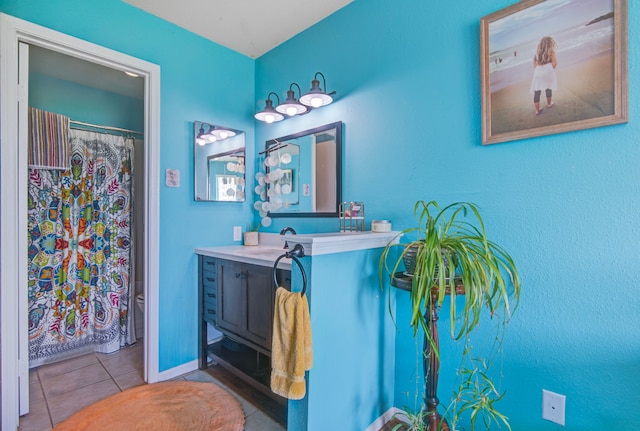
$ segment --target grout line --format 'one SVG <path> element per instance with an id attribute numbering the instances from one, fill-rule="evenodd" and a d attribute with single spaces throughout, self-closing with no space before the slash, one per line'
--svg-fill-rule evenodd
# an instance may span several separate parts
<path id="1" fill-rule="evenodd" d="M 51 414 L 51 410 L 47 396 L 44 390 L 43 384 L 39 374 L 39 370 L 37 369 L 36 368 L 36 373 L 41 392 L 42 392 L 43 398 L 43 399 L 49 420 L 49 425 L 52 429 L 53 427 L 53 419 Z"/>
<path id="2" fill-rule="evenodd" d="M 111 374 L 107 368 L 104 364 L 100 359 L 98 355 L 96 355 L 96 357 L 98 360 L 98 361 L 102 367 L 104 369 L 111 380 L 116 386 L 120 392 L 123 392 L 123 390 Z"/>
<path id="3" fill-rule="evenodd" d="M 56 398 L 62 396 L 66 396 L 71 392 L 90 386 L 106 381 L 110 379 L 115 383 L 115 382 L 107 370 L 105 369 L 107 373 L 108 377 L 94 382 L 82 385 L 66 391 L 53 396 L 52 398 Z M 83 368 L 86 368 L 86 366 L 70 372 L 59 375 L 59 376 L 68 374 L 71 375 L 76 371 Z M 46 400 L 47 396 L 43 388 L 43 392 L 44 394 Z M 95 364 L 90 364 L 93 365 Z"/>

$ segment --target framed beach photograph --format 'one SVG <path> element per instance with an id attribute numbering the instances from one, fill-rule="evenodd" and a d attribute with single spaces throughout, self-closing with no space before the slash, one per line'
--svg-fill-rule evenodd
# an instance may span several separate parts
<path id="1" fill-rule="evenodd" d="M 627 51 L 627 0 L 526 0 L 481 18 L 482 145 L 628 122 Z"/>

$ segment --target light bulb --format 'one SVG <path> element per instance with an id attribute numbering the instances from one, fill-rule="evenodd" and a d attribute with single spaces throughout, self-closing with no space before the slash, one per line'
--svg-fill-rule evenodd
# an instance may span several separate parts
<path id="1" fill-rule="evenodd" d="M 220 134 L 220 138 L 222 139 L 226 139 L 228 137 L 228 133 L 225 131 L 221 131 Z"/>
<path id="2" fill-rule="evenodd" d="M 200 146 L 204 146 L 206 142 L 204 139 L 197 139 L 196 141 Z"/>
<path id="3" fill-rule="evenodd" d="M 209 142 L 214 142 L 218 139 L 215 136 L 211 135 L 208 136 Z"/>
<path id="4" fill-rule="evenodd" d="M 311 100 L 311 106 L 315 108 L 321 107 L 323 103 L 322 98 L 318 97 L 313 97 Z"/>
<path id="5" fill-rule="evenodd" d="M 275 116 L 272 114 L 266 114 L 264 117 L 266 123 L 273 123 L 275 119 Z"/>
<path id="6" fill-rule="evenodd" d="M 297 110 L 296 107 L 287 107 L 286 110 L 286 114 L 289 116 L 293 116 L 297 114 Z"/>

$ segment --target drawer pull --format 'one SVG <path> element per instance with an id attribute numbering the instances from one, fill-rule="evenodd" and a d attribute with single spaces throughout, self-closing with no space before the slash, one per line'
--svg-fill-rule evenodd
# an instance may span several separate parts
<path id="1" fill-rule="evenodd" d="M 207 292 L 206 294 L 208 297 L 215 298 L 216 296 L 216 294 L 214 293 Z"/>
<path id="2" fill-rule="evenodd" d="M 217 312 L 213 309 L 207 309 L 208 313 L 211 314 L 215 315 L 216 313 Z"/>
<path id="3" fill-rule="evenodd" d="M 215 265 L 215 261 L 205 260 L 205 264 L 208 265 Z"/>
<path id="4" fill-rule="evenodd" d="M 215 278 L 209 277 L 204 278 L 208 281 L 213 282 L 215 282 Z"/>

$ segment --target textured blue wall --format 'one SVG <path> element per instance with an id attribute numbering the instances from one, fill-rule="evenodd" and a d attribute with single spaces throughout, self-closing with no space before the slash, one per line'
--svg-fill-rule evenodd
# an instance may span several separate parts
<path id="1" fill-rule="evenodd" d="M 29 80 L 29 106 L 69 116 L 73 120 L 122 128 L 138 131 L 144 130 L 144 102 L 139 99 L 76 84 L 66 81 L 39 74 L 31 73 Z"/>
<path id="2" fill-rule="evenodd" d="M 160 372 L 181 365 L 197 358 L 197 261 L 193 252 L 194 247 L 232 244 L 232 226 L 251 217 L 251 203 L 203 203 L 194 201 L 193 166 L 193 121 L 198 120 L 247 131 L 247 142 L 254 142 L 251 106 L 254 96 L 254 60 L 213 43 L 118 0 L 103 0 L 96 2 L 77 0 L 55 0 L 46 2 L 31 0 L 9 1 L 0 1 L 0 11 L 103 46 L 158 64 L 161 68 L 161 126 L 160 173 L 169 168 L 181 170 L 181 188 L 166 188 L 161 177 L 160 198 L 160 351 Z M 250 157 L 247 172 L 252 172 L 254 168 Z"/>
<path id="3" fill-rule="evenodd" d="M 315 256 L 311 256 L 311 268 L 307 270 L 310 289 L 310 307 L 313 344 L 313 366 L 309 374 L 308 405 L 308 418 L 307 427 L 290 427 L 290 431 L 363 430 L 393 405 L 394 327 L 388 312 L 387 296 L 378 288 L 378 261 L 381 249 Z M 290 418 L 296 408 L 290 406 Z"/>
<path id="4" fill-rule="evenodd" d="M 502 388 L 508 392 L 501 409 L 510 417 L 514 431 L 555 430 L 559 427 L 541 419 L 541 392 L 542 388 L 567 395 L 566 430 L 640 429 L 640 398 L 635 387 L 640 377 L 640 301 L 635 284 L 640 275 L 639 254 L 640 174 L 638 170 L 640 125 L 636 119 L 640 89 L 637 66 L 640 43 L 638 2 L 629 1 L 629 123 L 483 147 L 481 141 L 479 18 L 514 3 L 509 0 L 461 0 L 457 2 L 358 0 L 257 60 L 256 98 L 261 100 L 270 90 L 283 94 L 293 80 L 306 90 L 315 71 L 326 74 L 329 90 L 338 90 L 335 103 L 299 118 L 256 127 L 257 145 L 261 147 L 266 139 L 338 120 L 345 122 L 344 199 L 365 201 L 367 219 L 389 218 L 396 229 L 411 226 L 413 203 L 419 199 L 436 199 L 442 203 L 462 200 L 475 202 L 481 207 L 490 236 L 513 254 L 521 273 L 523 286 L 521 302 L 505 336 Z M 409 311 L 408 295 L 398 293 L 395 406 L 414 405 L 415 345 L 406 318 Z M 446 328 L 449 320 L 442 318 L 443 369 L 439 394 L 444 402 L 450 397 L 459 348 L 452 347 Z M 335 220 L 283 220 L 274 222 L 274 230 L 288 223 L 303 231 L 336 230 Z M 490 340 L 485 322 L 476 345 L 483 346 Z"/>

